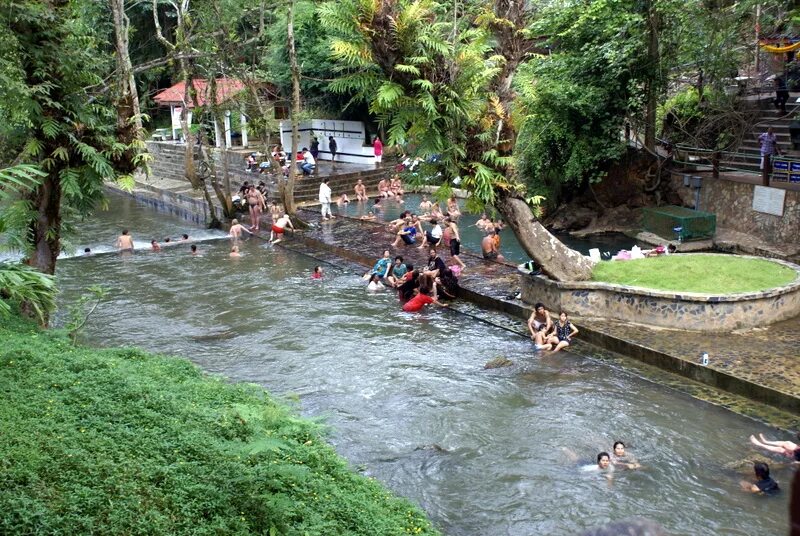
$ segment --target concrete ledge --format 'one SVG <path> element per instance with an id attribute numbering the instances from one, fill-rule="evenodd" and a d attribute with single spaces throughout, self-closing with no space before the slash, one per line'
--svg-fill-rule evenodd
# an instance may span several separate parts
<path id="1" fill-rule="evenodd" d="M 722 295 L 695 293 L 680 293 L 597 282 L 556 282 L 544 276 L 533 276 L 520 268 L 521 276 L 522 299 L 528 303 L 544 302 L 553 310 L 566 310 L 572 315 L 588 318 L 603 318 L 658 327 L 709 332 L 722 332 L 751 327 L 755 324 L 763 326 L 800 315 L 800 266 L 782 260 L 771 259 L 767 262 L 775 262 L 791 268 L 798 274 L 791 284 L 763 291 Z"/>

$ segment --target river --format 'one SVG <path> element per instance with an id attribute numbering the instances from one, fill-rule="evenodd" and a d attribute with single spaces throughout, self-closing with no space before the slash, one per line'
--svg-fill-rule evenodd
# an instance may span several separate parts
<path id="1" fill-rule="evenodd" d="M 752 455 L 746 439 L 750 433 L 778 434 L 769 427 L 605 365 L 594 359 L 565 353 L 545 358 L 533 354 L 530 341 L 447 309 L 433 309 L 414 315 L 401 312 L 396 298 L 388 293 L 368 295 L 358 273 L 327 265 L 324 281 L 309 279 L 315 260 L 252 238 L 243 244 L 243 258 L 228 258 L 229 242 L 217 232 L 193 229 L 187 223 L 147 211 L 126 198 L 111 197 L 111 210 L 78 224 L 77 248 L 109 246 L 123 226 L 141 243 L 185 233 L 210 240 L 199 243 L 200 257 L 192 257 L 183 243 L 158 253 L 140 252 L 132 256 L 109 254 L 64 259 L 57 266 L 62 305 L 74 301 L 87 286 L 98 284 L 109 288 L 109 295 L 87 326 L 86 339 L 97 346 L 130 345 L 190 359 L 206 371 L 237 381 L 255 382 L 278 396 L 295 402 L 303 415 L 324 418 L 337 451 L 359 469 L 421 505 L 446 535 L 566 535 L 610 521 L 639 516 L 658 521 L 672 534 L 695 535 L 786 534 L 790 470 L 775 467 L 772 472 L 785 491 L 779 497 L 757 497 L 740 491 L 739 479 L 752 476 L 751 465 L 737 473 L 727 465 Z M 617 471 L 612 479 L 578 470 L 619 438 L 644 466 L 636 471 Z M 515 367 L 484 371 L 484 362 L 501 355 L 515 361 Z"/>

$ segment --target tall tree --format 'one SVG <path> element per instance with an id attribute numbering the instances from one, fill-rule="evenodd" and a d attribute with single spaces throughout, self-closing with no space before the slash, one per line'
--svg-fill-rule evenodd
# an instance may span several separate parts
<path id="1" fill-rule="evenodd" d="M 115 113 L 104 96 L 89 93 L 89 89 L 98 87 L 111 70 L 105 51 L 109 45 L 95 21 L 102 18 L 99 6 L 92 2 L 61 0 L 42 2 L 35 0 L 21 0 L 17 2 L 0 4 L 0 24 L 3 29 L 0 41 L 0 56 L 5 67 L 2 71 L 15 88 L 15 97 L 0 104 L 5 109 L 0 114 L 15 120 L 0 124 L 4 139 L 15 140 L 16 162 L 36 163 L 46 174 L 29 193 L 24 193 L 29 210 L 21 216 L 27 228 L 25 236 L 29 264 L 45 274 L 53 274 L 61 248 L 62 220 L 65 209 L 87 214 L 103 196 L 102 183 L 117 178 L 113 163 L 131 148 L 115 139 Z M 121 178 L 128 187 L 132 181 L 130 175 Z"/>
<path id="2" fill-rule="evenodd" d="M 591 263 L 579 253 L 566 247 L 538 222 L 529 204 L 538 200 L 527 195 L 524 183 L 518 177 L 512 152 L 519 128 L 514 116 L 514 75 L 534 48 L 528 28 L 533 14 L 531 4 L 524 0 L 495 0 L 473 7 L 462 31 L 454 39 L 453 24 L 445 6 L 433 0 L 385 0 L 377 3 L 345 0 L 326 3 L 320 9 L 321 21 L 340 36 L 332 44 L 333 55 L 348 71 L 348 75 L 332 84 L 333 89 L 356 91 L 386 127 L 391 144 L 412 143 L 423 156 L 440 154 L 445 176 L 451 180 L 461 176 L 464 185 L 480 203 L 495 205 L 505 218 L 527 253 L 541 265 L 544 271 L 557 280 L 585 280 L 591 276 Z"/>

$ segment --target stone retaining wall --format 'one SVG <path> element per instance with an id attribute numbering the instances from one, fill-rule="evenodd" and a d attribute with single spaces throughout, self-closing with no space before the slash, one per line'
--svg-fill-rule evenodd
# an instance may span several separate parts
<path id="1" fill-rule="evenodd" d="M 553 311 L 565 310 L 571 315 L 585 318 L 602 318 L 660 327 L 687 330 L 721 332 L 770 324 L 800 315 L 800 266 L 783 261 L 772 260 L 790 267 L 798 273 L 798 277 L 789 285 L 760 292 L 720 295 L 693 293 L 677 293 L 596 282 L 563 283 L 554 281 L 544 276 L 532 276 L 524 272 L 521 277 L 522 299 L 528 303 L 543 302 Z"/>
<path id="2" fill-rule="evenodd" d="M 701 210 L 717 214 L 717 226 L 727 228 L 759 237 L 769 243 L 796 243 L 800 234 L 800 191 L 785 190 L 784 216 L 777 216 L 752 210 L 754 184 L 712 178 L 704 176 L 700 204 Z"/>

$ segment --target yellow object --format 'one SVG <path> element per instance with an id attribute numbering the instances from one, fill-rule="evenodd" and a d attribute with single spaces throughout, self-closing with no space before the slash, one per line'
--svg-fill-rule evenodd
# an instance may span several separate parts
<path id="1" fill-rule="evenodd" d="M 795 51 L 800 49 L 800 41 L 791 45 L 781 46 L 777 46 L 762 44 L 760 45 L 764 51 L 771 53 L 779 54 L 789 52 Z"/>

